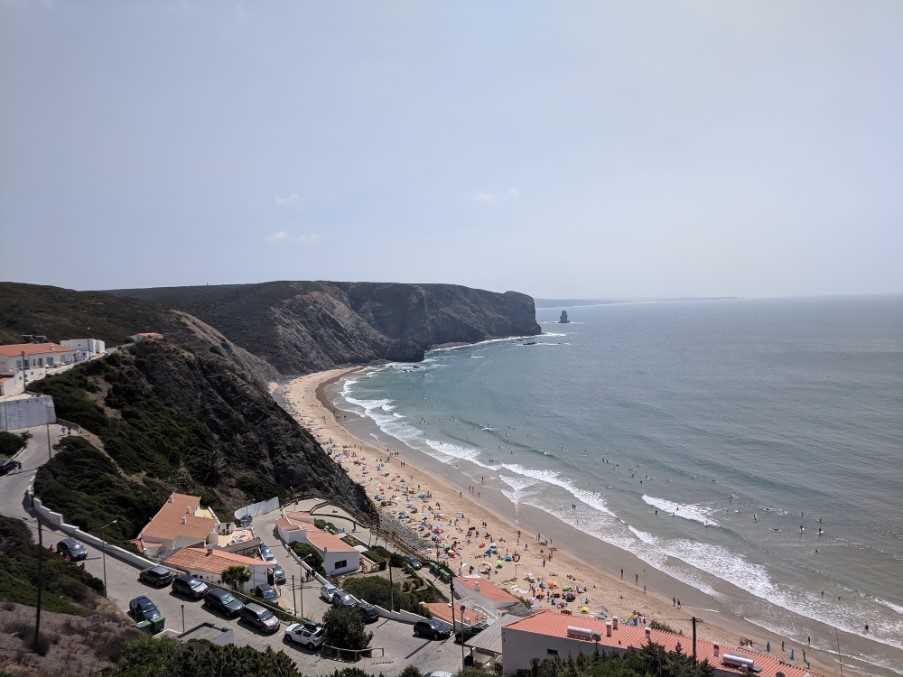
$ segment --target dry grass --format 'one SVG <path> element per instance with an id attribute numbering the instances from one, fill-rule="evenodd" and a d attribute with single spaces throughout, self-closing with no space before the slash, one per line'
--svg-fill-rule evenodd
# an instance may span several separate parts
<path id="1" fill-rule="evenodd" d="M 138 635 L 129 622 L 117 612 L 105 611 L 86 617 L 46 612 L 42 613 L 41 636 L 35 645 L 34 637 L 35 608 L 3 602 L 0 624 L 0 673 L 19 676 L 67 675 L 80 676 L 94 675 L 112 666 L 127 641 Z"/>

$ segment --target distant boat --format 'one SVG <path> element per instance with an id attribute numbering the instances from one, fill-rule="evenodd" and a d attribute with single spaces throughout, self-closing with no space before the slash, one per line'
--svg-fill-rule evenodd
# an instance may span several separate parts
<path id="1" fill-rule="evenodd" d="M 520 345 L 526 346 L 535 345 L 536 345 L 536 341 L 528 341 Z"/>
<path id="2" fill-rule="evenodd" d="M 559 321 L 560 324 L 565 324 L 569 323 L 569 321 L 567 311 L 563 310 L 562 310 Z"/>

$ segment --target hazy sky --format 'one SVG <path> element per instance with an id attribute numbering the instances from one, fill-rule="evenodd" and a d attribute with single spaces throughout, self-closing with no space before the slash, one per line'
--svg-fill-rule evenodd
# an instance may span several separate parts
<path id="1" fill-rule="evenodd" d="M 903 1 L 741 2 L 485 2 L 169 2 L 0 0 L 0 279 L 57 284 L 78 289 L 296 279 L 329 279 L 455 282 L 497 290 L 517 289 L 539 296 L 777 295 L 903 292 Z"/>

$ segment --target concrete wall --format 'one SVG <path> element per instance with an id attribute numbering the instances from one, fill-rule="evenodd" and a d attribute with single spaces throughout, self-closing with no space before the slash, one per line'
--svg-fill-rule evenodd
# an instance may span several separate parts
<path id="1" fill-rule="evenodd" d="M 14 399 L 0 401 L 0 430 L 15 430 L 40 426 L 49 423 L 56 423 L 56 417 L 54 405 L 52 398 L 46 395 L 40 395 L 31 397 L 21 397 Z"/>
<path id="2" fill-rule="evenodd" d="M 240 507 L 233 512 L 236 520 L 247 515 L 255 516 L 261 514 L 268 513 L 279 509 L 280 503 L 278 496 L 273 498 Z"/>
<path id="3" fill-rule="evenodd" d="M 29 493 L 31 504 L 34 511 L 42 521 L 58 529 L 84 543 L 99 549 L 105 549 L 106 554 L 126 562 L 140 569 L 147 568 L 156 565 L 156 563 L 120 547 L 106 543 L 101 539 L 87 532 L 82 531 L 79 527 L 66 523 L 63 515 L 45 507 L 40 499 Z"/>
<path id="4" fill-rule="evenodd" d="M 360 565 L 360 554 L 356 551 L 332 552 L 327 552 L 320 551 L 323 558 L 323 568 L 328 576 L 339 575 L 357 570 Z M 345 561 L 346 565 L 342 567 L 338 567 L 337 562 Z"/>
<path id="5" fill-rule="evenodd" d="M 546 658 L 550 658 L 556 655 L 565 660 L 569 656 L 575 657 L 580 654 L 592 654 L 596 649 L 596 643 L 577 639 L 543 636 L 531 633 L 509 629 L 506 627 L 502 629 L 502 643 L 503 671 L 505 675 L 512 674 L 519 670 L 529 670 L 532 660 L 536 659 L 541 661 Z M 621 653 L 625 650 L 599 645 L 599 652 L 609 654 Z M 579 625 L 579 619 L 575 619 L 575 625 Z M 550 650 L 558 652 L 553 655 Z"/>
<path id="6" fill-rule="evenodd" d="M 22 372 L 16 372 L 10 376 L 0 379 L 0 396 L 6 397 L 23 393 L 25 384 Z"/>

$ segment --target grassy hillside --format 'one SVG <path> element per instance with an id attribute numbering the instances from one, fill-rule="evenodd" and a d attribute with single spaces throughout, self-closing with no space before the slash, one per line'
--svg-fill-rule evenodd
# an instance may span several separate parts
<path id="1" fill-rule="evenodd" d="M 280 281 L 254 284 L 118 290 L 114 293 L 185 311 L 216 327 L 230 340 L 266 360 L 284 374 L 304 373 L 345 364 L 358 364 L 380 359 L 419 361 L 428 347 L 449 342 L 470 342 L 497 337 L 540 333 L 531 297 L 514 292 L 498 293 L 455 285 L 433 284 L 362 283 L 307 281 Z"/>
<path id="2" fill-rule="evenodd" d="M 37 472 L 35 491 L 48 505 L 89 530 L 114 514 L 123 518 L 109 533 L 121 540 L 136 537 L 139 528 L 154 513 L 170 490 L 199 494 L 223 516 L 240 505 L 273 496 L 326 496 L 360 515 L 372 515 L 371 506 L 362 489 L 353 483 L 307 432 L 274 402 L 267 392 L 213 352 L 195 352 L 170 340 L 139 343 L 102 360 L 94 361 L 29 386 L 54 397 L 57 415 L 98 435 L 104 449 L 92 449 L 83 439 L 65 439 L 62 452 Z"/>

